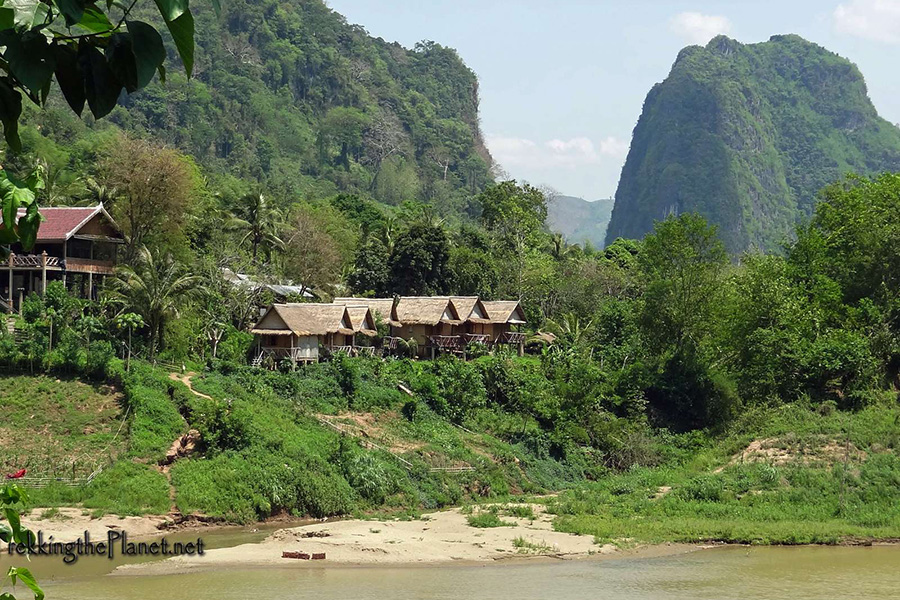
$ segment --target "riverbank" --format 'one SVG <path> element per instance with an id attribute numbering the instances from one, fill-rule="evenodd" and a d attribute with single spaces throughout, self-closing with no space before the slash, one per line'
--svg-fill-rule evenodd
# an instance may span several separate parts
<path id="1" fill-rule="evenodd" d="M 427 514 L 416 520 L 345 520 L 279 529 L 262 542 L 212 550 L 201 556 L 171 558 L 165 561 L 123 566 L 116 570 L 117 575 L 176 574 L 200 570 L 226 570 L 231 568 L 315 566 L 397 566 L 492 563 L 530 557 L 565 559 L 622 554 L 613 544 L 597 545 L 592 537 L 553 531 L 552 516 L 544 512 L 544 506 L 533 504 L 502 505 L 521 514 L 529 513 L 528 517 L 506 515 L 499 517 L 504 524 L 496 527 L 473 527 L 462 508 Z M 698 547 L 687 545 L 661 545 L 652 549 L 643 549 L 644 553 L 655 555 L 684 552 Z M 283 558 L 283 552 L 297 552 L 305 554 L 324 554 L 324 560 L 306 560 Z"/>

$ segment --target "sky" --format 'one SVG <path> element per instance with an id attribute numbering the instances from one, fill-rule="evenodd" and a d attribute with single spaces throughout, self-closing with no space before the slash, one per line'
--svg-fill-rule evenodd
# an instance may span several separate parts
<path id="1" fill-rule="evenodd" d="M 679 50 L 689 44 L 703 44 L 720 32 L 744 43 L 761 42 L 776 34 L 796 33 L 856 63 L 866 78 L 870 96 L 882 117 L 900 124 L 900 0 L 799 0 L 687 1 L 665 0 L 327 0 L 329 6 L 373 35 L 411 47 L 418 41 L 431 40 L 454 48 L 479 77 L 481 127 L 491 153 L 509 177 L 552 188 L 560 193 L 592 200 L 613 197 L 644 98 L 652 86 L 666 77 Z"/>

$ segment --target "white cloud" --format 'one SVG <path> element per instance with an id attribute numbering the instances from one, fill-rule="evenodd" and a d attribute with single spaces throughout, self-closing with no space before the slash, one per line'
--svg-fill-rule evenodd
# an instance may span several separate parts
<path id="1" fill-rule="evenodd" d="M 833 25 L 836 32 L 885 43 L 894 44 L 900 43 L 900 0 L 852 0 L 847 3 L 838 5 L 833 14 Z"/>
<path id="2" fill-rule="evenodd" d="M 723 16 L 707 15 L 696 12 L 683 12 L 672 18 L 669 24 L 670 30 L 684 39 L 687 43 L 704 45 L 715 36 L 721 34 L 729 34 L 733 26 L 728 18 Z"/>
<path id="3" fill-rule="evenodd" d="M 541 143 L 522 138 L 487 135 L 486 139 L 488 147 L 496 160 L 506 168 L 557 168 L 562 167 L 572 169 L 583 166 L 595 165 L 624 158 L 629 148 L 628 142 L 609 135 L 596 144 L 587 137 L 576 137 L 568 140 L 554 139 Z"/>

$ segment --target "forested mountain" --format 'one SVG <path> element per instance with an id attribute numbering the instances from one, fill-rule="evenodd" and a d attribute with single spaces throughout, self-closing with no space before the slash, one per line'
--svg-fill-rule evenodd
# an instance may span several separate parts
<path id="1" fill-rule="evenodd" d="M 552 197 L 548 203 L 548 215 L 547 222 L 551 230 L 562 234 L 569 243 L 590 243 L 596 248 L 602 248 L 613 205 L 613 199 L 603 199 L 595 201 L 589 201 L 577 197 L 557 195 Z"/>
<path id="2" fill-rule="evenodd" d="M 865 82 L 857 67 L 847 60 L 795 35 L 774 36 L 767 42 L 746 45 L 720 35 L 703 47 L 691 46 L 681 51 L 666 80 L 654 86 L 647 96 L 621 177 L 607 238 L 640 237 L 652 229 L 653 222 L 672 214 L 696 211 L 720 227 L 720 234 L 732 252 L 752 247 L 775 248 L 791 235 L 797 221 L 811 214 L 820 189 L 850 173 L 869 174 L 900 169 L 900 129 L 879 117 L 867 94 Z"/>
<path id="3" fill-rule="evenodd" d="M 170 68 L 167 82 L 156 81 L 140 92 L 120 98 L 120 105 L 98 128 L 112 123 L 132 135 L 151 137 L 193 156 L 219 190 L 257 181 L 275 195 L 290 199 L 323 197 L 340 192 L 360 193 L 392 205 L 408 199 L 430 200 L 448 212 L 460 210 L 464 197 L 480 190 L 490 179 L 491 158 L 482 141 L 478 123 L 478 81 L 454 50 L 426 41 L 411 50 L 372 37 L 318 0 L 235 0 L 224 3 L 218 17 L 208 2 L 195 5 L 197 51 L 192 80 Z M 30 119 L 46 136 L 66 146 L 83 135 L 82 124 L 65 110 L 53 111 L 52 107 Z M 153 22 L 153 4 L 141 3 L 137 16 Z M 170 65 L 179 61 L 173 46 L 169 46 Z M 86 127 L 96 127 L 89 118 Z"/>

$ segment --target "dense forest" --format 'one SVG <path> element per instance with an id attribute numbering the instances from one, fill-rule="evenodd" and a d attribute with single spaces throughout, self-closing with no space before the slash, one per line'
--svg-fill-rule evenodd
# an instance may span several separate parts
<path id="1" fill-rule="evenodd" d="M 853 63 L 795 35 L 784 35 L 759 44 L 743 44 L 723 36 L 716 37 L 704 47 L 692 46 L 681 51 L 666 80 L 654 86 L 647 95 L 618 187 L 607 239 L 641 236 L 652 229 L 654 221 L 670 215 L 697 211 L 718 227 L 729 251 L 738 253 L 749 248 L 776 250 L 793 235 L 794 227 L 810 217 L 821 189 L 849 173 L 872 175 L 900 169 L 900 129 L 879 117 L 867 94 L 864 78 Z"/>
<path id="2" fill-rule="evenodd" d="M 465 199 L 491 181 L 492 161 L 478 129 L 478 80 L 453 49 L 424 41 L 411 50 L 372 37 L 318 0 L 268 0 L 264 2 L 226 2 L 218 15 L 207 2 L 193 6 L 197 44 L 192 79 L 172 67 L 165 82 L 158 78 L 137 93 L 121 96 L 119 104 L 104 121 L 78 120 L 57 96 L 41 111 L 27 114 L 26 151 L 46 160 L 61 180 L 82 175 L 91 162 L 78 148 L 94 147 L 114 131 L 161 143 L 192 157 L 217 193 L 237 195 L 263 185 L 276 202 L 321 198 L 341 192 L 359 193 L 394 206 L 404 200 L 426 200 L 448 215 L 466 211 Z M 159 21 L 152 4 L 138 3 L 134 14 L 151 22 Z M 170 62 L 179 60 L 170 41 Z M 66 197 L 80 191 L 67 188 Z"/>

